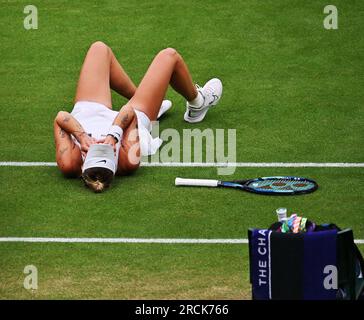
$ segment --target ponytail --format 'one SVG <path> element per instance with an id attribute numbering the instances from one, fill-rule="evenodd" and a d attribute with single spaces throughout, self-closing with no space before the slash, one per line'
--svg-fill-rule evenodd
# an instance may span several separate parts
<path id="1" fill-rule="evenodd" d="M 100 193 L 104 191 L 105 189 L 109 187 L 113 178 L 113 172 L 110 170 L 105 168 L 99 167 L 94 167 L 85 170 L 82 175 L 82 178 L 86 186 L 96 193 Z"/>

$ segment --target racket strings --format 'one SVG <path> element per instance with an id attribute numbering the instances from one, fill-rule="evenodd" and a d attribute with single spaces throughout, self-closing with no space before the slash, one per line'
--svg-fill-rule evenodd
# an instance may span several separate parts
<path id="1" fill-rule="evenodd" d="M 265 180 L 252 182 L 250 186 L 256 189 L 269 190 L 285 190 L 302 191 L 310 189 L 314 187 L 314 183 L 307 181 L 301 181 L 282 179 L 274 179 L 270 180 Z"/>

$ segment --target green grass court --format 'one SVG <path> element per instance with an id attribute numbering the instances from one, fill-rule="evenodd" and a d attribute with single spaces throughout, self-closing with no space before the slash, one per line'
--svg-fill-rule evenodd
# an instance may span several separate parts
<path id="1" fill-rule="evenodd" d="M 166 94 L 175 106 L 160 123 L 161 129 L 237 129 L 237 162 L 364 162 L 364 77 L 364 2 L 357 0 L 335 0 L 339 17 L 339 30 L 326 30 L 323 26 L 325 1 L 317 0 L 176 1 L 111 1 L 36 1 L 39 18 L 37 30 L 24 30 L 23 25 L 25 1 L 1 1 L 0 20 L 0 105 L 0 161 L 35 161 L 54 162 L 53 119 L 60 109 L 71 111 L 78 75 L 86 50 L 93 41 L 102 40 L 108 44 L 136 83 L 140 81 L 154 55 L 163 47 L 174 47 L 183 55 L 196 82 L 202 85 L 211 77 L 219 77 L 224 83 L 223 97 L 216 109 L 211 110 L 202 124 L 192 125 L 183 121 L 184 101 L 171 90 Z M 102 194 L 93 194 L 78 180 L 65 180 L 55 167 L 0 167 L 0 237 L 151 238 L 236 239 L 247 238 L 248 227 L 267 227 L 276 220 L 275 209 L 282 206 L 299 213 L 318 223 L 333 222 L 342 227 L 352 227 L 356 239 L 364 239 L 364 176 L 362 168 L 237 168 L 233 176 L 217 177 L 217 168 L 192 168 L 142 167 L 135 175 L 116 179 L 110 190 Z M 244 244 L 95 244 L 14 243 L 0 242 L 0 299 L 250 299 L 248 246 Z M 320 189 L 313 194 L 293 197 L 268 197 L 230 190 L 174 188 L 174 177 L 239 179 L 268 175 L 295 175 L 311 177 L 319 183 Z M 24 266 L 34 264 L 39 272 L 38 290 L 30 291 L 23 288 Z M 119 108 L 126 100 L 113 94 L 114 108 Z"/>

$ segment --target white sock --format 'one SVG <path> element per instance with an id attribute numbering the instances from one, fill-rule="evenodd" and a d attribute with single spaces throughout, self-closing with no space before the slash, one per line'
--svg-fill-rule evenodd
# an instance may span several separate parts
<path id="1" fill-rule="evenodd" d="M 188 101 L 189 104 L 197 108 L 201 107 L 203 105 L 204 101 L 204 99 L 202 95 L 199 91 L 197 91 L 198 93 L 195 99 L 194 99 L 190 101 Z"/>

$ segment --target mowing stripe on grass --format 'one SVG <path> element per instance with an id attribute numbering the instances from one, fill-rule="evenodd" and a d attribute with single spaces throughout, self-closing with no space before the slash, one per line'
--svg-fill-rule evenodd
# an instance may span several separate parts
<path id="1" fill-rule="evenodd" d="M 154 243 L 159 244 L 248 244 L 248 239 L 192 239 L 184 238 L 186 239 L 172 238 L 54 238 L 32 237 L 1 237 L 0 242 L 22 242 L 45 243 L 145 243 L 150 244 Z M 357 244 L 364 244 L 364 239 L 356 239 L 355 242 Z"/>
<path id="2" fill-rule="evenodd" d="M 306 168 L 319 167 L 342 168 L 364 168 L 364 163 L 347 163 L 343 162 L 333 163 L 322 163 L 308 162 L 296 163 L 274 162 L 248 162 L 226 163 L 216 162 L 216 163 L 184 162 L 142 162 L 141 165 L 143 167 L 251 167 L 256 168 L 269 167 L 278 168 L 276 167 Z M 0 162 L 0 166 L 11 167 L 30 167 L 37 166 L 44 167 L 52 167 L 57 166 L 56 162 Z"/>

